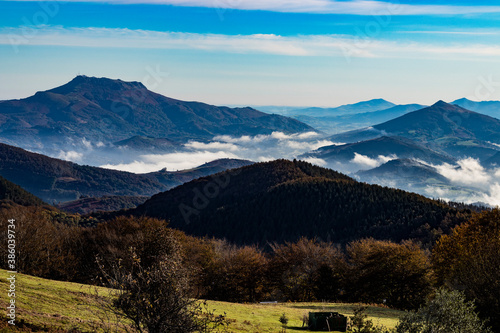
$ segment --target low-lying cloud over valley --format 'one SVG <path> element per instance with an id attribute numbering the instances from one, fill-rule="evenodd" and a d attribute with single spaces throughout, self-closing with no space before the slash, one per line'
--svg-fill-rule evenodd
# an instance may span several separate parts
<path id="1" fill-rule="evenodd" d="M 165 168 L 169 170 L 179 170 L 192 168 L 213 160 L 223 158 L 231 158 L 244 159 L 258 162 L 284 158 L 292 159 L 297 156 L 323 146 L 334 145 L 332 141 L 323 139 L 319 133 L 309 132 L 297 134 L 287 134 L 280 132 L 274 132 L 269 135 L 245 136 L 235 137 L 227 135 L 217 136 L 210 142 L 188 141 L 179 151 L 162 154 L 146 154 L 135 156 L 133 161 L 121 163 L 107 163 L 101 166 L 106 168 L 139 173 L 153 172 Z M 324 165 L 324 161 L 317 159 L 315 164 Z"/>
<path id="2" fill-rule="evenodd" d="M 76 162 L 94 160 L 93 164 L 106 168 L 137 173 L 154 172 L 165 168 L 170 171 L 190 169 L 211 161 L 224 158 L 251 160 L 257 162 L 267 161 L 282 158 L 293 159 L 322 147 L 342 144 L 326 139 L 316 131 L 298 134 L 288 134 L 274 131 L 271 135 L 241 136 L 219 135 L 208 142 L 190 141 L 171 151 L 161 153 L 133 150 L 126 147 L 116 147 L 104 146 L 98 142 L 94 143 L 86 139 L 73 148 L 56 152 L 52 156 Z M 483 203 L 493 206 L 500 205 L 500 167 L 486 168 L 475 158 L 465 158 L 455 163 L 432 164 L 418 161 L 429 167 L 448 181 L 446 185 L 435 183 L 431 180 L 427 183 L 412 182 L 402 183 L 399 174 L 385 176 L 376 183 L 381 185 L 401 188 L 419 193 L 429 197 L 468 203 Z M 376 168 L 392 160 L 399 159 L 396 154 L 370 157 L 355 151 L 353 158 L 347 161 L 326 160 L 313 156 L 300 158 L 315 165 L 333 169 L 350 175 L 362 181 L 366 181 L 355 174 L 356 172 Z"/>

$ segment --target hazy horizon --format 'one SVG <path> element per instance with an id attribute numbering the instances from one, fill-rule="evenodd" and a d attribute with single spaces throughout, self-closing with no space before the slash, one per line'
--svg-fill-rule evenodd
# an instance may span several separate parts
<path id="1" fill-rule="evenodd" d="M 500 16 L 500 6 L 492 6 L 487 1 L 347 1 L 309 0 L 298 3 L 290 0 L 255 1 L 241 0 L 225 0 L 209 2 L 198 0 L 100 1 L 0 1 L 0 56 L 1 66 L 0 100 L 19 99 L 64 84 L 79 74 L 142 82 L 152 91 L 181 100 L 196 100 L 215 105 L 300 106 L 333 107 L 381 97 L 396 104 L 418 103 L 430 105 L 439 100 L 451 101 L 464 97 L 474 100 L 500 100 L 500 79 L 495 71 L 500 53 L 500 30 L 497 23 Z"/>

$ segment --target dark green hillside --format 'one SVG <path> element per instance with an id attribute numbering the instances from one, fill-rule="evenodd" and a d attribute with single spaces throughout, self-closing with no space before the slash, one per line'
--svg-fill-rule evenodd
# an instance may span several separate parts
<path id="1" fill-rule="evenodd" d="M 16 147 L 0 144 L 0 175 L 15 183 L 48 202 L 57 201 L 68 201 L 78 199 L 80 195 L 94 196 L 115 195 L 145 195 L 149 196 L 168 188 L 157 181 L 142 175 L 88 166 L 82 166 L 74 163 L 48 157 L 40 154 L 32 153 Z"/>
<path id="2" fill-rule="evenodd" d="M 0 176 L 0 200 L 8 200 L 23 206 L 38 206 L 44 204 L 42 200 L 30 193 L 24 190 L 24 189 Z"/>
<path id="3" fill-rule="evenodd" d="M 134 207 L 144 201 L 127 198 L 119 199 L 118 196 L 140 197 L 153 195 L 197 178 L 229 169 L 251 164 L 251 161 L 232 159 L 219 159 L 189 170 L 173 171 L 163 170 L 147 174 L 139 174 L 88 166 L 84 166 L 34 153 L 12 146 L 0 143 L 0 175 L 24 188 L 49 203 L 54 201 L 63 202 L 78 200 L 81 196 L 93 198 L 91 205 L 89 200 L 84 200 L 84 204 L 90 204 L 88 211 L 103 210 L 109 210 Z M 95 198 L 108 197 L 105 202 Z M 81 203 L 74 203 L 75 207 L 79 207 Z M 68 211 L 74 211 L 70 207 Z"/>
<path id="4" fill-rule="evenodd" d="M 86 197 L 76 200 L 59 204 L 56 207 L 66 212 L 71 213 L 85 214 L 102 211 L 116 211 L 124 209 L 134 208 L 143 203 L 149 198 L 145 196 L 104 196 L 102 197 Z"/>
<path id="5" fill-rule="evenodd" d="M 197 178 L 203 177 L 225 171 L 226 170 L 249 165 L 255 163 L 249 160 L 229 159 L 225 159 L 220 159 L 212 161 L 191 169 L 175 171 L 170 171 L 166 169 L 163 169 L 159 171 L 146 174 L 144 175 L 150 178 L 157 180 L 170 188 L 183 184 Z"/>
<path id="6" fill-rule="evenodd" d="M 461 221 L 469 212 L 464 214 L 442 203 L 411 193 L 357 182 L 342 174 L 299 161 L 278 160 L 272 162 L 260 163 L 196 180 L 155 196 L 130 213 L 169 219 L 171 226 L 199 236 L 207 235 L 226 239 L 241 244 L 292 241 L 304 236 L 344 243 L 354 239 L 371 236 L 383 239 L 400 240 L 410 238 L 418 238 L 425 242 L 432 242 L 437 233 L 448 231 L 450 227 Z"/>

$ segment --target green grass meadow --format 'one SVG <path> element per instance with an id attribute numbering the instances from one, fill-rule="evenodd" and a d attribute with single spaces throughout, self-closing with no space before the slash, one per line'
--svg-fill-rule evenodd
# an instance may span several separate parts
<path id="1" fill-rule="evenodd" d="M 15 328 L 7 324 L 7 319 L 3 310 L 1 316 L 0 332 L 31 331 L 65 332 L 72 329 L 76 332 L 84 332 L 107 331 L 113 332 L 120 331 L 119 327 L 114 326 L 115 321 L 106 319 L 109 314 L 100 310 L 99 304 L 109 304 L 110 289 L 98 288 L 92 286 L 44 279 L 21 274 L 17 274 L 16 285 L 16 320 L 18 324 Z M 209 310 L 215 310 L 216 315 L 225 313 L 230 321 L 229 332 L 281 332 L 281 325 L 278 320 L 284 312 L 289 319 L 287 332 L 309 332 L 302 327 L 302 317 L 312 311 L 333 311 L 349 316 L 353 314 L 354 304 L 326 303 L 288 303 L 266 304 L 241 304 L 224 302 L 208 301 Z M 381 307 L 369 306 L 368 315 L 375 323 L 391 328 L 396 325 L 401 312 Z M 9 301 L 7 294 L 9 287 L 7 270 L 0 270 L 0 306 L 5 310 Z"/>

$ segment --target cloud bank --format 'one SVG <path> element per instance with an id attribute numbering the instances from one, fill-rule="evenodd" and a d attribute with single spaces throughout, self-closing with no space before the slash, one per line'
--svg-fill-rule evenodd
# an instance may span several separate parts
<path id="1" fill-rule="evenodd" d="M 139 156 L 139 159 L 131 163 L 101 165 L 101 167 L 111 169 L 136 173 L 146 173 L 158 171 L 165 168 L 170 171 L 175 171 L 189 169 L 214 160 L 224 158 L 239 158 L 236 155 L 222 151 L 211 152 L 209 151 L 194 151 L 190 152 L 180 152 L 164 154 L 149 154 Z"/>
<path id="2" fill-rule="evenodd" d="M 233 53 L 256 54 L 267 54 L 289 56 L 333 56 L 365 58 L 419 58 L 423 56 L 446 59 L 453 55 L 467 59 L 474 57 L 500 57 L 500 46 L 474 43 L 450 44 L 436 44 L 379 40 L 375 38 L 362 38 L 358 36 L 334 35 L 311 35 L 283 36 L 272 34 L 233 35 L 168 32 L 114 28 L 68 28 L 57 26 L 36 26 L 34 27 L 6 27 L 0 29 L 0 44 L 13 46 L 14 51 L 25 45 L 81 47 L 108 48 L 165 49 L 175 49 L 213 51 Z"/>
<path id="3" fill-rule="evenodd" d="M 317 132 L 311 132 L 296 134 L 287 134 L 280 132 L 274 132 L 268 135 L 246 136 L 235 137 L 227 135 L 216 136 L 209 142 L 191 141 L 185 144 L 182 151 L 164 154 L 147 154 L 138 156 L 133 162 L 123 163 L 109 163 L 101 166 L 106 168 L 137 173 L 144 173 L 157 171 L 166 167 L 169 170 L 179 170 L 192 168 L 216 159 L 225 158 L 245 159 L 259 162 L 283 158 L 293 159 L 297 156 L 309 151 L 314 150 L 322 146 L 335 144 L 334 142 L 323 139 Z M 319 159 L 314 159 L 309 162 L 319 165 L 325 165 L 325 162 Z"/>
<path id="4" fill-rule="evenodd" d="M 427 195 L 442 198 L 448 200 L 470 203 L 485 203 L 494 206 L 500 206 L 500 168 L 487 169 L 480 164 L 479 160 L 472 158 L 467 158 L 458 161 L 456 165 L 445 163 L 441 165 L 431 165 L 440 174 L 449 180 L 453 185 L 471 190 L 461 193 L 455 189 L 428 187 L 426 189 Z"/>

